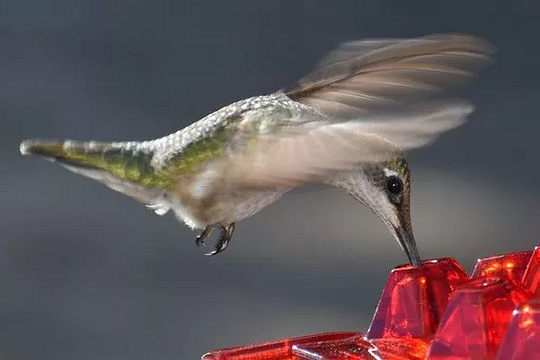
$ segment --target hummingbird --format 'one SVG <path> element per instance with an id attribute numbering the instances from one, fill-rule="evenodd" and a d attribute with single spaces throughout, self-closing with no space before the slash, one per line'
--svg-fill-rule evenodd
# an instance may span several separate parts
<path id="1" fill-rule="evenodd" d="M 95 180 L 142 203 L 159 215 L 172 211 L 181 222 L 193 229 L 201 229 L 194 243 L 201 246 L 215 228 L 220 231 L 219 241 L 206 255 L 215 255 L 226 249 L 232 238 L 236 223 L 253 215 L 279 199 L 292 189 L 307 183 L 322 183 L 342 189 L 376 214 L 389 229 L 413 265 L 418 266 L 421 261 L 413 233 L 410 212 L 411 179 L 409 167 L 404 154 L 408 151 L 429 145 L 443 133 L 462 124 L 475 108 L 466 100 L 438 99 L 438 94 L 474 76 L 479 68 L 490 60 L 495 48 L 483 39 L 467 34 L 437 34 L 409 39 L 370 39 L 343 43 L 319 62 L 314 71 L 287 87 L 266 95 L 252 97 L 232 103 L 173 133 L 153 140 L 120 142 L 25 140 L 19 145 L 22 155 L 32 154 L 57 162 L 73 172 Z"/>

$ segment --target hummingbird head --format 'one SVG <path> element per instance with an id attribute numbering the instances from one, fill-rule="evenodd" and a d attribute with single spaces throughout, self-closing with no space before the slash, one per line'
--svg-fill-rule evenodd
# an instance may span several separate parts
<path id="1" fill-rule="evenodd" d="M 367 164 L 359 168 L 357 172 L 339 175 L 330 183 L 344 189 L 356 199 L 374 212 L 385 223 L 404 251 L 412 265 L 419 266 L 421 261 L 414 238 L 410 214 L 410 195 L 411 189 L 409 168 L 406 160 L 402 155 L 383 162 Z"/>

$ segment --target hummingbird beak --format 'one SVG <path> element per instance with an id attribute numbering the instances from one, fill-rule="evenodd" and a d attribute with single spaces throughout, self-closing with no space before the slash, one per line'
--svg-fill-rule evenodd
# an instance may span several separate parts
<path id="1" fill-rule="evenodd" d="M 407 231 L 401 224 L 397 226 L 393 226 L 394 234 L 398 242 L 403 250 L 406 254 L 410 262 L 414 267 L 418 267 L 421 263 L 421 260 L 412 231 L 411 230 Z"/>

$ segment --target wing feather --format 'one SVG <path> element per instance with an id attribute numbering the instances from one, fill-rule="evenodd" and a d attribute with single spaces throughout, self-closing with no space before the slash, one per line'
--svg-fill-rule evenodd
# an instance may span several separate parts
<path id="1" fill-rule="evenodd" d="M 378 162 L 393 157 L 399 152 L 427 146 L 444 132 L 460 125 L 473 110 L 473 106 L 463 102 L 439 107 L 408 115 L 403 114 L 368 120 L 355 120 L 336 123 L 313 121 L 299 127 L 284 128 L 278 133 L 259 138 L 227 161 L 227 181 L 237 187 L 272 187 L 295 186 L 305 182 L 320 181 L 338 171 L 349 171 L 363 163 Z"/>
<path id="2" fill-rule="evenodd" d="M 447 35 L 434 35 L 413 39 L 368 40 L 343 44 L 320 62 L 316 70 L 282 91 L 292 99 L 301 103 L 311 106 L 327 116 L 342 118 L 354 118 L 376 109 L 419 99 L 433 94 L 471 78 L 479 68 L 488 62 L 494 50 L 493 46 L 482 39 L 470 35 L 451 34 Z"/>

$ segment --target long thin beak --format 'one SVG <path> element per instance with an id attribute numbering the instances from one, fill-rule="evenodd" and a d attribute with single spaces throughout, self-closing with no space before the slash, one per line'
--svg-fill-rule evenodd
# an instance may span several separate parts
<path id="1" fill-rule="evenodd" d="M 401 247 L 406 254 L 410 262 L 413 266 L 418 267 L 421 263 L 421 261 L 414 237 L 411 233 L 407 232 L 402 226 L 394 227 L 395 235 Z"/>

